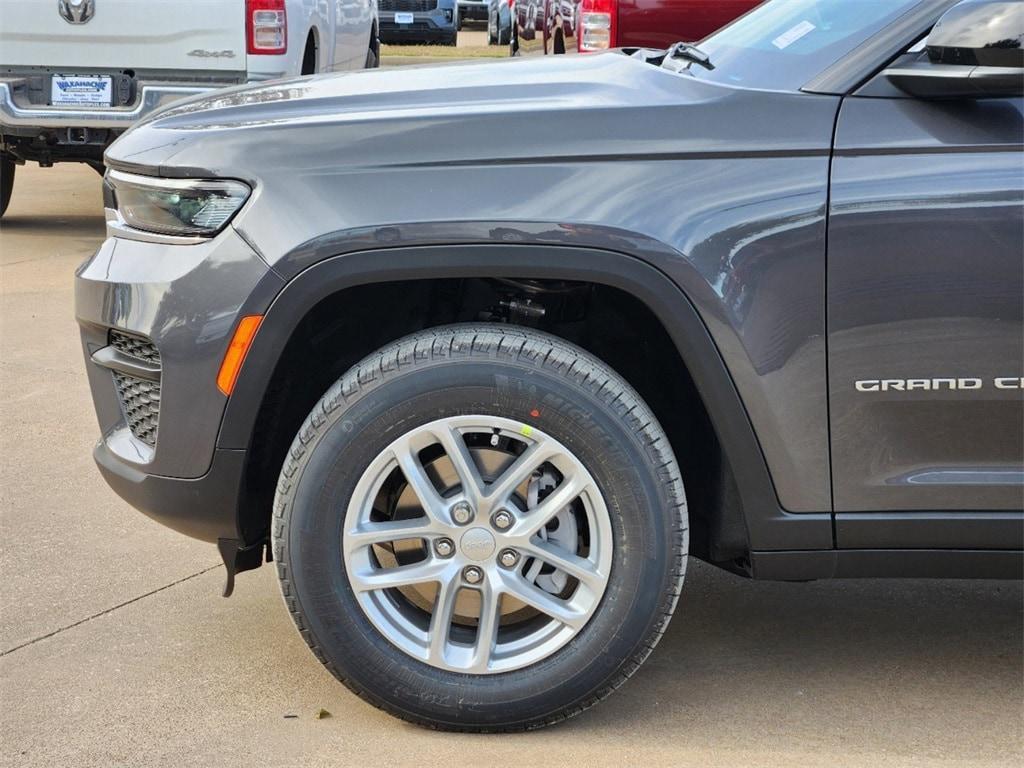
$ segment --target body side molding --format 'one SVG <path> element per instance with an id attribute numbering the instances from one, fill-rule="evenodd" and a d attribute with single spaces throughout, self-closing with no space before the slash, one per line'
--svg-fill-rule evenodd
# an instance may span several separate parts
<path id="1" fill-rule="evenodd" d="M 837 578 L 952 578 L 1021 579 L 1024 574 L 1024 552 L 1018 550 L 925 549 L 855 549 L 824 551 L 764 551 L 751 553 L 751 575 L 755 580 L 804 581 Z"/>

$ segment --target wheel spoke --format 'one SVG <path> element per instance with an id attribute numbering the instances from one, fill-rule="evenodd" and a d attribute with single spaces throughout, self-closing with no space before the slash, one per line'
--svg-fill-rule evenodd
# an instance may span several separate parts
<path id="1" fill-rule="evenodd" d="M 442 519 L 443 500 L 426 473 L 417 455 L 417 451 L 413 449 L 408 440 L 405 440 L 393 447 L 394 456 L 409 486 L 417 498 L 426 515 L 436 521 Z"/>
<path id="2" fill-rule="evenodd" d="M 586 482 L 575 476 L 570 476 L 563 479 L 562 483 L 549 495 L 533 509 L 527 511 L 519 524 L 513 532 L 516 536 L 522 536 L 528 539 L 534 535 L 566 506 L 577 498 L 587 487 Z"/>
<path id="3" fill-rule="evenodd" d="M 346 535 L 346 543 L 349 549 L 374 545 L 409 539 L 422 538 L 433 532 L 433 528 L 428 518 L 415 518 L 414 519 L 373 522 L 365 524 L 355 531 L 349 531 Z"/>
<path id="4" fill-rule="evenodd" d="M 580 628 L 587 621 L 588 613 L 575 608 L 565 601 L 529 583 L 518 574 L 512 574 L 505 577 L 503 587 L 506 593 L 511 595 L 542 613 L 574 629 Z"/>
<path id="5" fill-rule="evenodd" d="M 599 590 L 605 581 L 604 576 L 598 572 L 593 563 L 587 559 L 571 553 L 560 547 L 549 542 L 534 538 L 527 544 L 520 547 L 524 554 L 533 556 L 537 558 L 575 578 L 593 590 Z"/>
<path id="6" fill-rule="evenodd" d="M 482 674 L 488 670 L 490 659 L 496 644 L 498 627 L 500 622 L 501 594 L 491 587 L 490 583 L 486 583 L 481 592 L 481 604 L 477 632 L 469 671 Z"/>
<path id="7" fill-rule="evenodd" d="M 472 503 L 477 504 L 482 496 L 483 488 L 483 482 L 474 460 L 468 449 L 463 436 L 457 429 L 442 425 L 434 434 L 443 447 L 459 478 L 464 494 Z"/>
<path id="8" fill-rule="evenodd" d="M 432 612 L 429 629 L 429 646 L 428 650 L 430 661 L 436 664 L 444 665 L 446 660 L 449 634 L 459 589 L 458 583 L 453 579 L 441 583 L 438 589 Z"/>
<path id="9" fill-rule="evenodd" d="M 546 461 L 559 453 L 556 447 L 547 442 L 539 442 L 530 446 L 491 484 L 485 490 L 485 497 L 492 507 L 503 503 L 509 495 L 525 481 Z"/>
<path id="10" fill-rule="evenodd" d="M 441 561 L 429 560 L 408 565 L 379 569 L 366 568 L 349 574 L 353 587 L 361 592 L 399 587 L 441 581 L 449 564 Z"/>

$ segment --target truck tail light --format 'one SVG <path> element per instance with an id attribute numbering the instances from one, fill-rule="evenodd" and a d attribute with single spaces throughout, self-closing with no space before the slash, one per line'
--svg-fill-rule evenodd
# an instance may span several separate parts
<path id="1" fill-rule="evenodd" d="M 248 54 L 283 54 L 287 52 L 287 24 L 285 0 L 246 0 L 246 20 L 247 50 Z"/>
<path id="2" fill-rule="evenodd" d="M 616 47 L 617 15 L 617 0 L 582 0 L 580 5 L 579 26 L 577 36 L 579 52 L 588 52 L 604 50 Z"/>

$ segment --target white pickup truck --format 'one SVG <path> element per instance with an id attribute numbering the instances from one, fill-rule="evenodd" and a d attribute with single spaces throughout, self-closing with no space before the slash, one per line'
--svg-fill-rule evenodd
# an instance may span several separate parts
<path id="1" fill-rule="evenodd" d="M 377 67 L 379 53 L 377 0 L 0 0 L 0 216 L 8 208 L 16 165 L 32 160 L 46 167 L 61 161 L 86 162 L 102 172 L 103 152 L 114 138 L 141 118 L 172 100 L 231 85 L 303 74 Z"/>

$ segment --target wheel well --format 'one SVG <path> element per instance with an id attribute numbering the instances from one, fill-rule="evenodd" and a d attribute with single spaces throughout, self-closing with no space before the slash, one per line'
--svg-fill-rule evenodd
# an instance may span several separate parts
<path id="1" fill-rule="evenodd" d="M 733 475 L 706 410 L 687 369 L 663 325 L 641 301 L 619 289 L 598 284 L 543 280 L 471 278 L 399 281 L 352 287 L 326 297 L 304 315 L 283 349 L 261 403 L 251 440 L 239 516 L 240 527 L 247 541 L 258 541 L 268 530 L 276 480 L 288 449 L 303 420 L 323 393 L 353 365 L 382 346 L 412 332 L 445 324 L 489 320 L 536 327 L 570 341 L 600 358 L 628 381 L 648 403 L 664 428 L 681 467 L 690 512 L 691 552 L 702 559 L 726 563 L 746 557 L 748 550 L 745 527 Z"/>
<path id="2" fill-rule="evenodd" d="M 311 29 L 308 34 L 304 51 L 300 75 L 307 75 L 316 73 L 318 69 L 318 52 L 319 48 L 317 36 L 315 29 Z"/>

